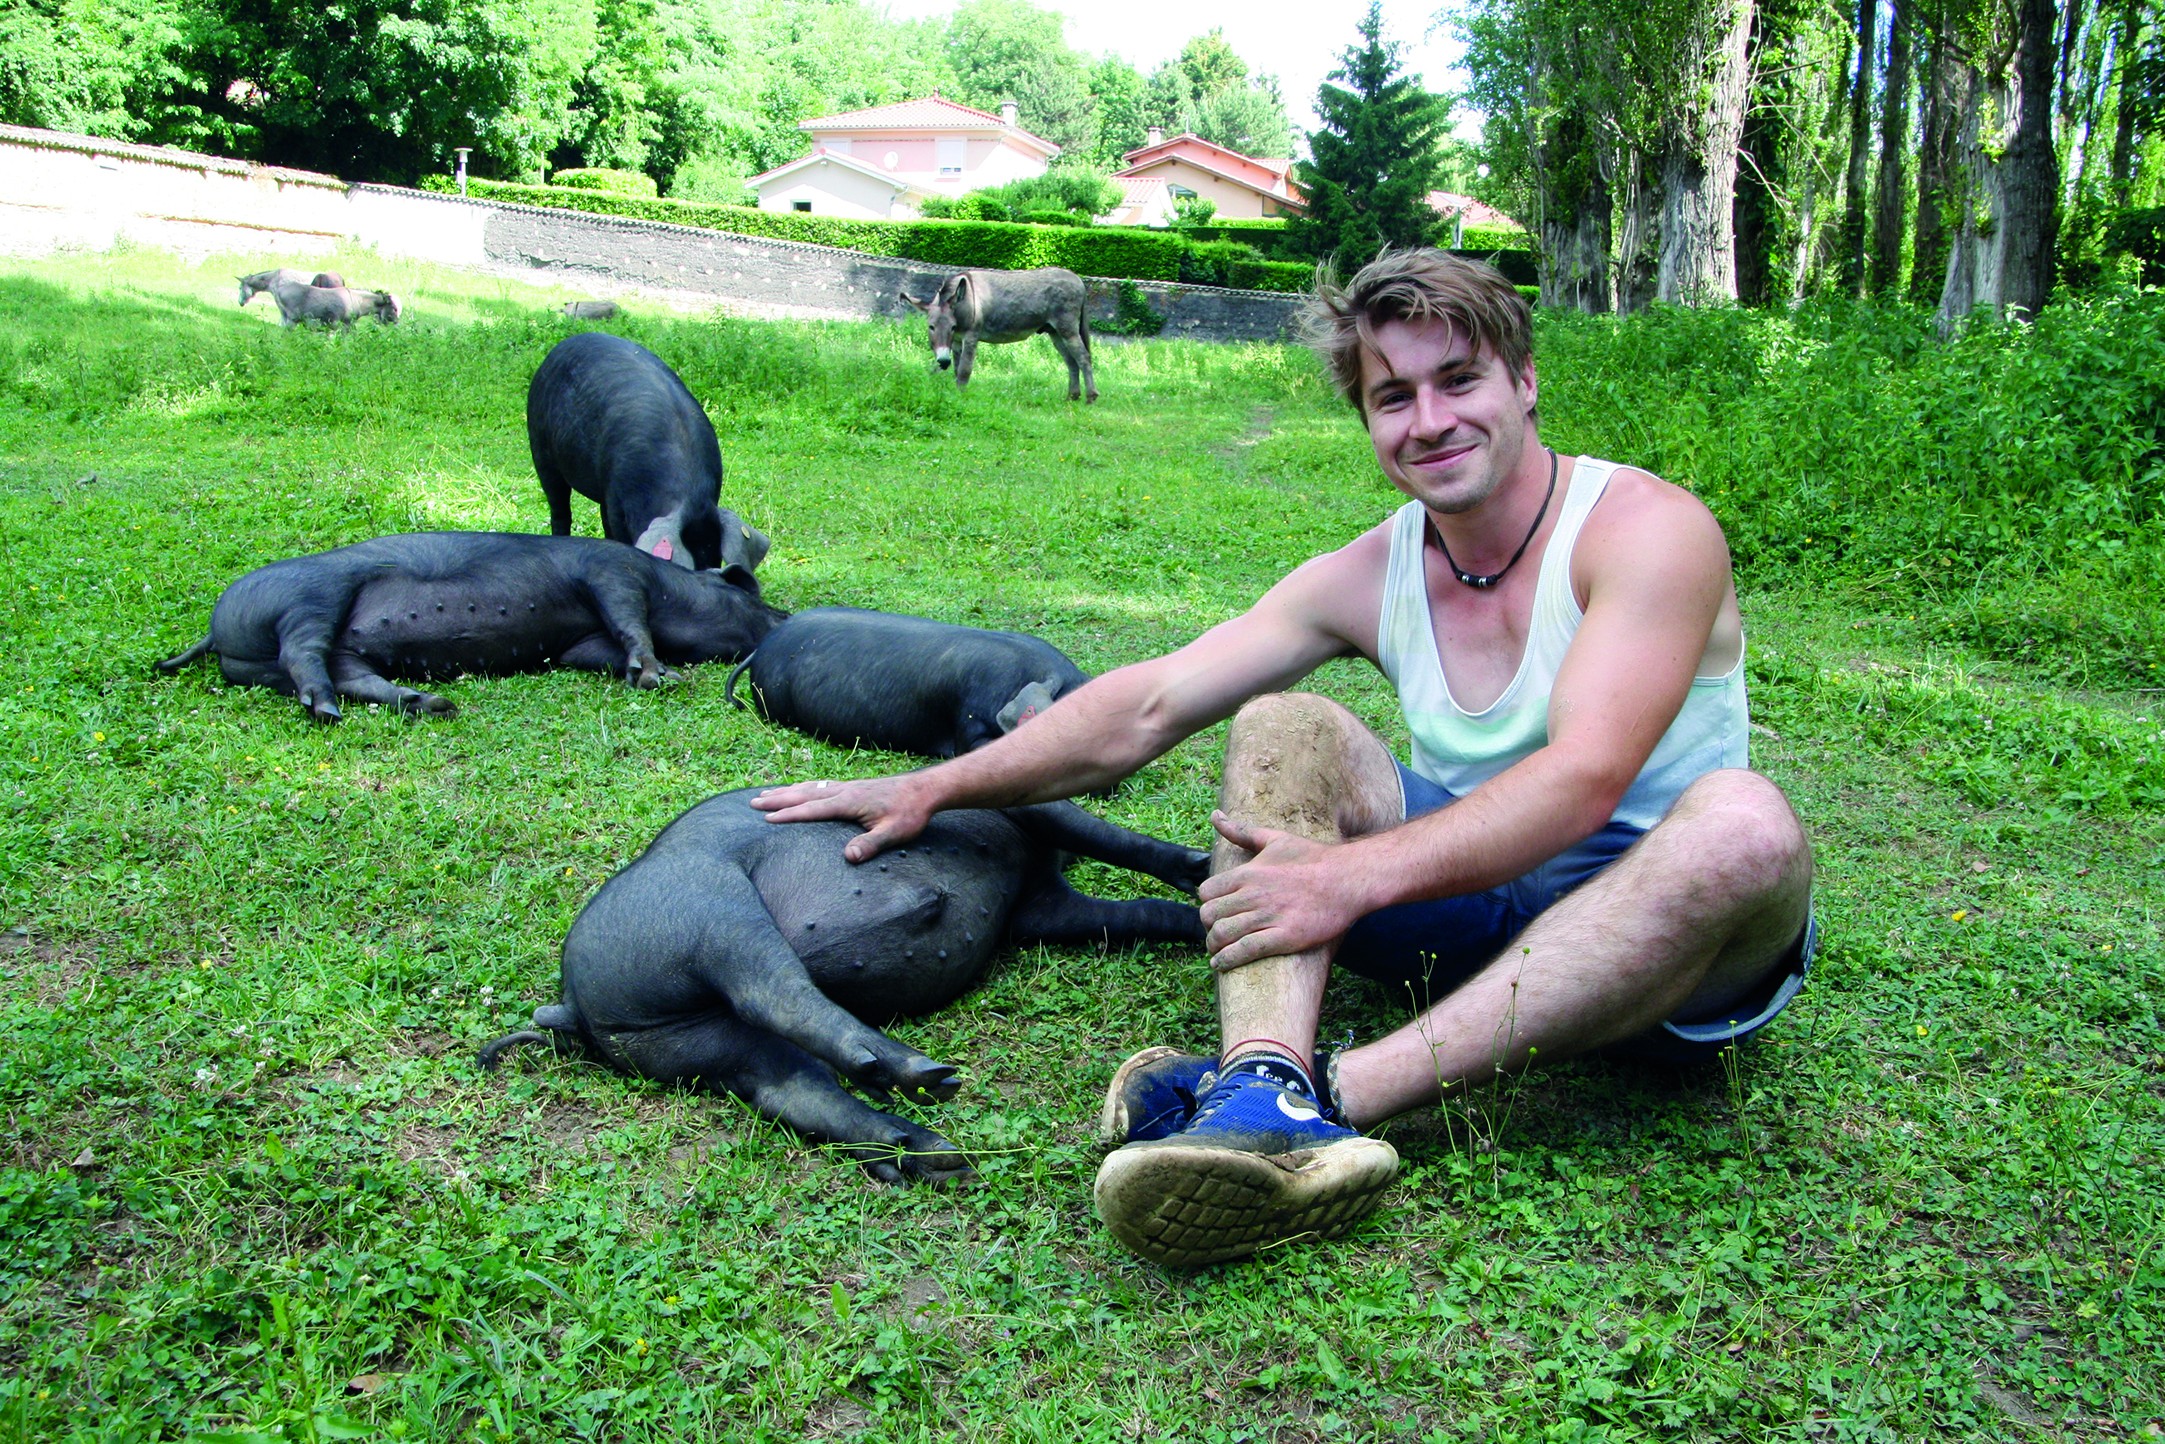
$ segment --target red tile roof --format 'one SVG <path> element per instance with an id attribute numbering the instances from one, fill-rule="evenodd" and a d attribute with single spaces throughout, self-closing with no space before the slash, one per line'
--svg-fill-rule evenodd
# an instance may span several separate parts
<path id="1" fill-rule="evenodd" d="M 1466 225 L 1489 228 L 1518 228 L 1518 223 L 1504 213 L 1486 204 L 1468 196 L 1439 190 L 1428 192 L 1426 199 L 1431 208 L 1448 217 L 1463 214 Z"/>
<path id="2" fill-rule="evenodd" d="M 999 115 L 972 108 L 936 95 L 800 121 L 798 128 L 807 132 L 908 130 L 978 132 L 991 131 L 1001 133 L 1055 156 L 1062 148 L 1018 126 L 1008 127 Z"/>

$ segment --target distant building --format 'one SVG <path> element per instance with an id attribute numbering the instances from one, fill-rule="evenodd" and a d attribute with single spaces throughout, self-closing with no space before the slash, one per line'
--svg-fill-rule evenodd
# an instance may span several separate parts
<path id="1" fill-rule="evenodd" d="M 1111 210 L 1095 218 L 1096 224 L 1151 227 L 1169 227 L 1176 217 L 1175 198 L 1172 184 L 1161 176 L 1117 177 L 1112 182 L 1121 189 L 1122 200 Z"/>
<path id="2" fill-rule="evenodd" d="M 1469 196 L 1439 190 L 1427 193 L 1427 202 L 1432 208 L 1452 223 L 1449 245 L 1454 249 L 1459 249 L 1464 229 L 1472 228 L 1520 230 L 1518 223 L 1504 213 Z"/>
<path id="3" fill-rule="evenodd" d="M 1291 158 L 1251 158 L 1186 132 L 1166 140 L 1160 128 L 1151 127 L 1147 144 L 1123 155 L 1124 168 L 1114 173 L 1115 180 L 1155 178 L 1165 182 L 1175 200 L 1193 197 L 1211 200 L 1216 206 L 1216 216 L 1233 220 L 1302 214 L 1306 208 L 1305 197 L 1289 178 Z"/>
<path id="4" fill-rule="evenodd" d="M 814 149 L 802 158 L 749 179 L 747 183 L 759 196 L 759 208 L 861 219 L 897 219 L 915 216 L 924 198 L 952 197 L 1044 173 L 1061 148 L 1019 127 L 1016 105 L 1004 103 L 998 116 L 934 96 L 806 120 L 797 127 L 811 136 Z"/>

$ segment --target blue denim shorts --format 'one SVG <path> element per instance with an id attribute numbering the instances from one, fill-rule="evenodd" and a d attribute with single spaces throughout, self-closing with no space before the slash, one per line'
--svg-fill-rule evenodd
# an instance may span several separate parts
<path id="1" fill-rule="evenodd" d="M 1484 892 L 1391 906 L 1362 918 L 1349 931 L 1337 951 L 1336 965 L 1410 995 L 1411 1004 L 1421 1009 L 1442 998 L 1500 955 L 1537 915 L 1609 866 L 1643 835 L 1643 829 L 1613 821 L 1598 832 L 1516 879 Z M 1713 1058 L 1724 1048 L 1747 1041 L 1785 1008 L 1804 983 L 1816 945 L 1816 920 L 1808 913 L 1805 929 L 1787 957 L 1751 993 L 1722 1009 L 1719 1019 L 1676 1018 L 1600 1049 L 1604 1055 L 1685 1064 Z M 1432 812 L 1457 800 L 1447 789 L 1398 763 L 1406 818 Z"/>

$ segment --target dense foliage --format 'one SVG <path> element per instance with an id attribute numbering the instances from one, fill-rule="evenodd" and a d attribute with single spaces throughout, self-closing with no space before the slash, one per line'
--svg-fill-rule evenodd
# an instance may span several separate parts
<path id="1" fill-rule="evenodd" d="M 957 1005 L 892 1031 L 964 1072 L 956 1099 L 911 1113 L 973 1151 L 978 1180 L 954 1192 L 872 1187 L 854 1165 L 723 1098 L 657 1088 L 535 1050 L 484 1076 L 473 1050 L 556 996 L 557 947 L 585 899 L 689 803 L 727 786 L 881 772 L 909 760 L 828 747 L 729 706 L 719 666 L 648 693 L 577 673 L 443 681 L 461 712 L 421 721 L 358 706 L 334 729 L 308 725 L 290 699 L 148 664 L 196 639 L 221 586 L 262 562 L 399 530 L 546 527 L 521 420 L 527 377 L 568 328 L 559 291 L 341 251 L 319 263 L 409 300 L 399 326 L 311 334 L 234 305 L 232 277 L 283 258 L 222 254 L 197 265 L 143 252 L 0 263 L 0 627 L 0 1436 L 45 1444 L 151 1440 L 1280 1440 L 2144 1440 L 2165 1394 L 2165 950 L 2156 899 L 2165 828 L 2158 700 L 2158 299 L 2127 297 L 1933 345 L 1927 315 L 1876 303 L 1540 321 L 1543 430 L 1557 447 L 1654 464 L 1712 500 L 1738 540 L 1757 766 L 1786 789 L 1815 840 L 1820 948 L 1805 993 L 1751 1050 L 1699 1071 L 1585 1059 L 1393 1123 L 1401 1180 L 1350 1238 L 1184 1275 L 1138 1265 L 1092 1219 L 1093 1123 L 1109 1071 L 1137 1047 L 1204 1042 L 1215 1023 L 1209 967 L 1192 948 L 1013 950 Z M 967 393 L 930 368 L 922 325 L 773 323 L 669 313 L 629 296 L 617 328 L 678 369 L 724 438 L 724 499 L 776 538 L 760 577 L 778 606 L 850 603 L 1044 635 L 1094 672 L 1185 642 L 1310 555 L 1371 527 L 1399 501 L 1311 356 L 1284 347 L 1143 340 L 1098 348 L 1099 403 L 1071 407 L 1047 342 L 987 348 Z M 1130 826 L 1206 843 L 1219 745 L 1206 735 L 1091 806 Z M 1402 726 L 1374 669 L 1341 661 L 1308 681 L 1404 745 Z M 1329 1012 L 1365 1039 L 1405 1018 L 1404 997 L 1336 980 Z M 1135 881 L 1084 867 L 1079 885 L 1116 894 Z"/>
<path id="2" fill-rule="evenodd" d="M 802 119 L 939 92 L 989 111 L 1016 100 L 1024 126 L 1065 149 L 1069 160 L 1109 170 L 1155 126 L 1289 155 L 1292 133 L 1274 79 L 1251 74 L 1217 31 L 1200 36 L 1150 77 L 1116 56 L 1088 57 L 1066 45 L 1060 16 L 1028 0 L 968 0 L 942 21 L 893 21 L 871 0 L 359 0 L 329 7 L 286 0 L 28 0 L 0 11 L 0 121 L 187 147 L 373 181 L 406 182 L 450 167 L 454 147 L 472 147 L 476 175 L 538 182 L 546 169 L 609 167 L 642 171 L 673 197 L 737 202 L 744 178 L 803 155 Z"/>
<path id="3" fill-rule="evenodd" d="M 1678 299 L 1672 271 L 1681 234 L 1717 298 L 1772 305 L 1821 294 L 1903 295 L 1937 307 L 1943 333 L 1976 309 L 2039 311 L 2057 286 L 2075 291 L 2139 278 L 2143 267 L 2141 215 L 2165 202 L 2165 19 L 2157 0 L 1866 0 L 1818 5 L 1782 0 L 1468 0 L 1454 9 L 1471 79 L 1468 100 L 1487 117 L 1481 152 L 1490 174 L 1474 188 L 1540 236 L 1545 301 L 1597 312 L 1633 311 L 1655 298 Z M 1699 194 L 1706 181 L 1733 185 L 1733 198 Z"/>

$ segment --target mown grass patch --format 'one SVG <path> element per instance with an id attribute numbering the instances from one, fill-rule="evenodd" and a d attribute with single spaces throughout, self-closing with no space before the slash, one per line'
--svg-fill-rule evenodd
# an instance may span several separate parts
<path id="1" fill-rule="evenodd" d="M 324 263 L 410 301 L 398 328 L 297 334 L 233 303 L 231 276 L 276 258 L 195 265 L 141 252 L 0 265 L 0 1106 L 0 1433 L 26 1438 L 1491 1438 L 2130 1439 L 2158 1421 L 2164 1124 L 2157 695 L 2148 691 L 2156 550 L 2135 496 L 2054 553 L 1932 531 L 1940 453 L 1909 492 L 1883 485 L 1873 428 L 1840 421 L 1903 397 L 1927 431 L 1972 423 L 1933 412 L 1922 366 L 2030 364 L 2014 338 L 1929 357 L 1897 317 L 1834 331 L 1734 314 L 1543 332 L 1543 413 L 1558 444 L 1657 464 L 1703 488 L 1739 537 L 1759 765 L 1791 792 L 1819 847 L 1823 944 L 1810 989 L 1759 1048 L 1697 1074 L 1584 1062 L 1392 1126 L 1405 1179 L 1351 1239 L 1182 1276 L 1133 1262 L 1089 1218 L 1090 1126 L 1110 1066 L 1137 1046 L 1208 1039 L 1208 969 L 1184 949 L 1018 951 L 961 1005 L 895 1031 L 966 1072 L 966 1092 L 923 1118 L 979 1155 L 979 1181 L 955 1191 L 889 1190 L 738 1107 L 535 1056 L 486 1079 L 471 1051 L 554 995 L 555 949 L 584 899 L 686 805 L 727 786 L 897 767 L 764 726 L 725 705 L 719 668 L 648 695 L 575 674 L 449 683 L 459 716 L 418 722 L 364 708 L 322 730 L 286 699 L 148 665 L 198 637 L 221 586 L 262 561 L 407 528 L 547 526 L 522 434 L 525 379 L 568 328 L 547 292 L 344 253 Z M 1298 560 L 1375 522 L 1393 503 L 1353 418 L 1299 352 L 1143 340 L 1099 349 L 1100 403 L 1071 407 L 1049 346 L 988 348 L 967 394 L 930 369 L 918 328 L 683 318 L 637 307 L 613 325 L 677 365 L 723 434 L 726 500 L 775 536 L 765 585 L 781 606 L 845 602 L 1042 633 L 1094 671 L 1159 650 L 1232 613 Z M 1218 755 L 1205 735 L 1147 769 L 1103 809 L 1132 826 L 1200 843 Z M 1388 690 L 1363 666 L 1334 663 L 1315 682 L 1402 743 Z M 1372 1033 L 1404 1004 L 1342 982 L 1330 1015 Z M 1086 887 L 1136 891 L 1136 880 L 1090 867 Z"/>

